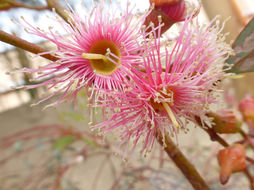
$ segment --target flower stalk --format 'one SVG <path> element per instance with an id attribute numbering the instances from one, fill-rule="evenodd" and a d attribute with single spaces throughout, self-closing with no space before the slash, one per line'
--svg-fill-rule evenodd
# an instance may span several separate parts
<path id="1" fill-rule="evenodd" d="M 196 169 L 189 161 L 173 142 L 168 135 L 165 135 L 164 139 L 160 133 L 158 133 L 157 138 L 157 139 L 161 146 L 163 146 L 165 151 L 172 160 L 181 171 L 191 184 L 195 190 L 208 190 L 210 189 L 204 180 L 201 176 Z"/>

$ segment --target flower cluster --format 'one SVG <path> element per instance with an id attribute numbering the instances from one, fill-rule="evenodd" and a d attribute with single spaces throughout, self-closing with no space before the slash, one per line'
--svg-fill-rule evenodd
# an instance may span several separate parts
<path id="1" fill-rule="evenodd" d="M 119 17 L 111 8 L 103 9 L 104 5 L 100 4 L 92 10 L 91 15 L 81 18 L 72 11 L 68 14 L 74 22 L 68 24 L 60 23 L 69 35 L 63 36 L 56 34 L 52 31 L 44 32 L 32 26 L 27 23 L 29 32 L 49 40 L 56 44 L 57 49 L 54 53 L 58 60 L 38 69 L 22 69 L 26 72 L 44 72 L 39 77 L 45 77 L 57 72 L 57 76 L 38 84 L 26 87 L 33 88 L 48 85 L 49 89 L 60 85 L 57 93 L 61 93 L 60 99 L 55 104 L 71 99 L 75 99 L 80 89 L 86 89 L 89 96 L 94 98 L 94 107 L 103 107 L 107 112 L 107 119 L 98 124 L 93 124 L 92 127 L 104 133 L 117 129 L 121 140 L 121 144 L 126 144 L 126 151 L 130 143 L 133 143 L 133 150 L 139 141 L 144 140 L 142 151 L 148 151 L 152 148 L 158 134 L 164 137 L 170 134 L 175 134 L 181 129 L 185 129 L 186 124 L 190 121 L 194 121 L 196 116 L 200 117 L 202 122 L 208 121 L 206 114 L 209 109 L 209 104 L 216 102 L 220 81 L 225 77 L 224 62 L 231 52 L 230 46 L 224 42 L 224 37 L 216 20 L 205 26 L 201 26 L 197 21 L 192 22 L 193 16 L 185 16 L 185 20 L 177 39 L 173 40 L 165 39 L 161 34 L 164 24 L 161 16 L 159 14 L 157 24 L 150 23 L 149 26 L 143 25 L 152 10 L 148 10 L 144 15 L 135 15 L 129 6 Z M 181 15 L 181 21 L 186 4 L 184 0 L 178 2 L 180 12 L 173 15 Z"/>
<path id="2" fill-rule="evenodd" d="M 140 139 L 144 140 L 142 151 L 149 151 L 152 147 L 158 133 L 162 134 L 162 138 L 169 134 L 174 135 L 180 128 L 185 129 L 187 121 L 195 121 L 195 116 L 201 117 L 202 122 L 208 121 L 206 114 L 209 110 L 209 104 L 216 102 L 220 81 L 226 76 L 223 70 L 224 62 L 231 51 L 230 46 L 223 42 L 223 36 L 218 35 L 220 31 L 218 24 L 214 24 L 215 20 L 211 22 L 208 26 L 202 27 L 197 24 L 191 24 L 191 18 L 186 20 L 176 41 L 166 43 L 161 41 L 161 39 L 156 37 L 156 31 L 150 36 L 149 40 L 144 41 L 143 45 L 145 48 L 143 59 L 143 63 L 138 69 L 133 71 L 133 75 L 127 84 L 125 91 L 117 92 L 104 91 L 105 94 L 110 94 L 111 99 L 101 100 L 101 107 L 106 107 L 112 111 L 113 115 L 110 119 L 94 126 L 97 128 L 103 128 L 102 131 L 107 132 L 117 128 L 120 132 L 122 143 L 128 143 L 132 141 L 134 148 Z"/>

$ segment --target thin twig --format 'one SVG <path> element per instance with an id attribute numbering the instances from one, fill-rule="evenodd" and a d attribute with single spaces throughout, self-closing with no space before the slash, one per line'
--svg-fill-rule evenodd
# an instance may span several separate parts
<path id="1" fill-rule="evenodd" d="M 254 182 L 253 178 L 248 169 L 246 169 L 245 168 L 244 173 L 249 180 L 250 182 L 250 189 L 253 190 L 254 190 L 254 185 L 253 187 Z"/>
<path id="2" fill-rule="evenodd" d="M 230 145 L 222 138 L 211 128 L 205 124 L 204 125 L 206 126 L 200 128 L 204 129 L 203 130 L 207 132 L 210 137 L 212 141 L 216 141 L 224 147 L 228 147 Z M 200 127 L 201 125 L 202 127 L 202 125 L 201 121 L 199 117 L 195 117 L 196 120 Z"/>
<path id="3" fill-rule="evenodd" d="M 246 133 L 241 129 L 240 128 L 239 132 L 244 139 L 248 138 L 247 137 Z"/>
<path id="4" fill-rule="evenodd" d="M 25 4 L 13 1 L 11 1 L 10 4 L 12 7 L 10 8 L 25 8 L 35 10 L 47 10 L 50 8 L 47 6 L 32 6 Z"/>

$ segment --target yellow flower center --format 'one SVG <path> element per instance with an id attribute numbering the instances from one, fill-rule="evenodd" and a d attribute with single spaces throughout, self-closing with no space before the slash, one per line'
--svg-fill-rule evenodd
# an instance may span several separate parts
<path id="1" fill-rule="evenodd" d="M 151 98 L 150 103 L 154 110 L 158 113 L 165 110 L 162 103 L 160 102 L 161 103 L 157 102 L 156 102 L 152 99 Z"/>
<path id="2" fill-rule="evenodd" d="M 119 47 L 114 43 L 110 41 L 104 40 L 100 40 L 102 41 L 99 41 L 92 46 L 89 52 L 90 53 L 83 53 L 82 56 L 83 58 L 88 59 L 92 68 L 98 73 L 104 75 L 111 75 L 121 64 L 119 58 L 121 57 L 121 53 Z M 108 53 L 114 54 L 116 57 L 113 56 Z"/>

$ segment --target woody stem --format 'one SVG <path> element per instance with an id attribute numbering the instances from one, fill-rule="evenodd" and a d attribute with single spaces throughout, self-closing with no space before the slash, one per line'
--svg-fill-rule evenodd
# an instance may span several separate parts
<path id="1" fill-rule="evenodd" d="M 178 148 L 170 138 L 170 137 L 166 135 L 164 138 L 162 136 L 159 132 L 157 135 L 157 139 L 160 144 L 164 149 L 165 151 L 175 164 L 181 171 L 183 174 L 191 184 L 195 190 L 210 190 L 210 189 L 206 183 L 196 169 L 189 161 L 184 155 Z"/>
<path id="2" fill-rule="evenodd" d="M 58 0 L 46 0 L 47 4 L 48 7 L 53 10 L 64 20 L 65 20 L 65 22 L 72 24 L 74 26 L 75 26 L 75 22 L 73 20 L 68 14 L 66 11 L 65 7 L 62 6 Z"/>
<path id="3" fill-rule="evenodd" d="M 10 44 L 16 47 L 18 47 L 25 50 L 35 54 L 42 53 L 46 52 L 46 50 L 39 46 L 24 40 L 14 35 L 9 34 L 1 30 L 0 31 L 0 41 Z M 41 56 L 52 61 L 54 61 L 58 60 L 58 58 L 48 53 L 48 54 L 39 55 Z"/>

